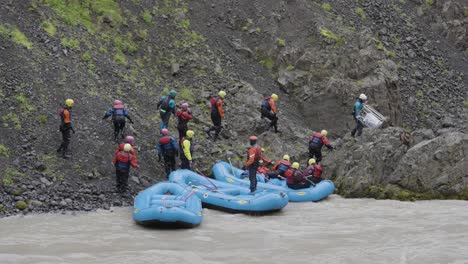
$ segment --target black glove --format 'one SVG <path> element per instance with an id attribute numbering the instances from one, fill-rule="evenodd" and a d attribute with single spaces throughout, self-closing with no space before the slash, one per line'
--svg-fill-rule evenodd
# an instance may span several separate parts
<path id="1" fill-rule="evenodd" d="M 161 162 L 161 155 L 158 155 L 158 162 Z"/>

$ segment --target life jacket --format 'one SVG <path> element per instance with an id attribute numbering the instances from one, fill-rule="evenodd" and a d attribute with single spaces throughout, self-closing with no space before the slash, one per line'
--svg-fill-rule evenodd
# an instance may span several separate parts
<path id="1" fill-rule="evenodd" d="M 124 151 L 120 151 L 117 155 L 117 162 L 116 167 L 120 169 L 129 169 L 130 167 L 132 156 L 131 154 Z"/>
<path id="2" fill-rule="evenodd" d="M 321 133 L 315 132 L 309 141 L 309 146 L 319 147 L 321 148 L 323 144 L 323 135 Z"/>
<path id="3" fill-rule="evenodd" d="M 175 150 L 173 146 L 172 142 L 174 139 L 169 136 L 164 136 L 159 139 L 159 143 L 162 147 L 162 154 L 166 156 L 174 156 L 175 154 Z"/>
<path id="4" fill-rule="evenodd" d="M 210 101 L 211 107 L 211 111 L 217 113 L 218 113 L 218 108 L 217 104 L 220 99 L 219 97 L 215 96 L 211 96 Z"/>
<path id="5" fill-rule="evenodd" d="M 262 156 L 261 146 L 255 145 L 248 149 L 247 154 L 247 161 L 251 160 L 250 159 L 250 153 L 254 152 L 254 159 L 252 163 L 258 163 Z M 249 166 L 252 164 L 248 164 Z"/>
<path id="6" fill-rule="evenodd" d="M 265 110 L 271 111 L 271 107 L 269 103 L 269 100 L 273 99 L 270 97 L 272 96 L 269 96 L 265 98 L 264 99 L 261 104 L 261 107 L 267 109 Z"/>
<path id="7" fill-rule="evenodd" d="M 284 174 L 284 175 L 286 178 L 287 184 L 293 184 L 294 182 L 294 170 L 290 168 L 291 169 L 286 170 Z"/>
<path id="8" fill-rule="evenodd" d="M 269 169 L 263 166 L 259 166 L 257 170 L 257 173 L 261 174 L 265 174 L 269 172 Z"/>
<path id="9" fill-rule="evenodd" d="M 321 177 L 323 170 L 321 165 L 320 165 L 314 165 L 314 169 L 313 176 L 316 178 L 323 178 Z"/>
<path id="10" fill-rule="evenodd" d="M 191 113 L 187 110 L 188 111 L 178 110 L 181 111 L 177 113 L 178 120 L 178 124 L 184 124 L 188 123 L 188 122 L 191 118 Z"/>
<path id="11" fill-rule="evenodd" d="M 120 105 L 114 105 L 113 110 L 112 120 L 117 121 L 125 121 L 125 111 L 123 107 L 123 104 L 121 108 Z"/>
<path id="12" fill-rule="evenodd" d="M 160 102 L 161 106 L 161 108 L 160 109 L 164 111 L 162 112 L 166 112 L 171 110 L 170 103 L 171 97 L 169 96 L 164 96 L 161 100 Z"/>
<path id="13" fill-rule="evenodd" d="M 63 125 L 71 123 L 72 114 L 70 110 L 71 109 L 65 108 L 60 108 L 58 111 L 58 113 L 61 119 L 61 124 Z M 65 110 L 67 110 L 69 114 L 67 118 L 66 119 Z"/>
<path id="14" fill-rule="evenodd" d="M 282 160 L 281 159 L 280 164 L 277 169 L 278 172 L 283 173 L 289 169 L 291 165 L 290 164 L 290 163 L 284 160 Z"/>
<path id="15" fill-rule="evenodd" d="M 311 165 L 307 167 L 305 171 L 305 174 L 308 176 L 313 175 L 315 169 L 313 168 L 315 168 L 314 165 Z"/>

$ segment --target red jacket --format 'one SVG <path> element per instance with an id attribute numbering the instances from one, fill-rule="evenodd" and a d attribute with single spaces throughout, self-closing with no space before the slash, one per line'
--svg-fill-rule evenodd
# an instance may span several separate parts
<path id="1" fill-rule="evenodd" d="M 315 132 L 312 136 L 309 141 L 309 144 L 314 144 L 320 148 L 322 148 L 323 145 L 328 146 L 326 147 L 331 148 L 331 144 L 327 137 L 322 135 L 321 133 L 317 132 Z"/>
<path id="2" fill-rule="evenodd" d="M 116 167 L 123 168 L 127 168 L 127 169 L 131 166 L 135 168 L 135 167 L 139 167 L 139 166 L 136 160 L 136 157 L 130 153 L 124 152 L 125 151 L 120 151 L 116 153 L 114 157 L 113 162 Z"/>
<path id="3" fill-rule="evenodd" d="M 220 117 L 223 118 L 224 118 L 223 103 L 223 99 L 222 99 L 218 97 L 212 96 L 210 100 L 211 106 L 212 111 L 217 111 Z"/>
<path id="4" fill-rule="evenodd" d="M 321 165 L 314 165 L 314 168 L 313 177 L 321 179 L 322 178 L 321 176 L 323 172 L 323 169 Z"/>
<path id="5" fill-rule="evenodd" d="M 285 171 L 291 167 L 291 163 L 286 160 L 282 160 L 278 161 L 275 165 L 274 164 L 273 171 L 277 171 L 281 166 L 281 171 Z"/>
<path id="6" fill-rule="evenodd" d="M 178 110 L 176 114 L 176 115 L 178 118 L 179 123 L 186 123 L 192 119 L 193 117 L 190 111 L 186 111 Z"/>
<path id="7" fill-rule="evenodd" d="M 285 173 L 287 184 L 293 184 L 300 183 L 304 183 L 306 180 L 303 173 L 300 171 L 295 169 L 289 168 Z"/>
<path id="8" fill-rule="evenodd" d="M 262 159 L 265 164 L 270 164 L 271 162 L 271 161 L 265 158 L 262 153 L 261 147 L 257 145 L 253 145 L 255 146 L 250 147 L 247 152 L 247 161 L 245 165 L 247 167 L 251 166 L 254 162 L 257 162 Z"/>
<path id="9" fill-rule="evenodd" d="M 271 171 L 267 168 L 263 166 L 259 166 L 257 170 L 257 173 L 260 174 L 265 174 Z"/>

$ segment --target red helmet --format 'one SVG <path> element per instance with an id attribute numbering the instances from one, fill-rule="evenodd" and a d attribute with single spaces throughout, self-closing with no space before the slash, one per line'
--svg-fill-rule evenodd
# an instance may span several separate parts
<path id="1" fill-rule="evenodd" d="M 113 108 L 116 109 L 123 109 L 124 107 L 123 102 L 120 100 L 115 100 L 113 104 Z"/>
<path id="2" fill-rule="evenodd" d="M 169 133 L 168 129 L 165 128 L 161 130 L 161 134 L 164 135 L 168 135 Z"/>
<path id="3" fill-rule="evenodd" d="M 127 136 L 125 140 L 127 144 L 128 143 L 132 145 L 134 144 L 135 140 L 136 139 L 132 136 Z"/>
<path id="4" fill-rule="evenodd" d="M 114 105 L 121 105 L 124 103 L 120 100 L 115 100 L 113 104 Z"/>
<path id="5" fill-rule="evenodd" d="M 257 137 L 253 135 L 249 137 L 249 140 L 254 141 L 258 140 L 257 139 Z"/>
<path id="6" fill-rule="evenodd" d="M 181 106 L 182 110 L 187 110 L 189 106 L 188 103 L 183 103 Z"/>

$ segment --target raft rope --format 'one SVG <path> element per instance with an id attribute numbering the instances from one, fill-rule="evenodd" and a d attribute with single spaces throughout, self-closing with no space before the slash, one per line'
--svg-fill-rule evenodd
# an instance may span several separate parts
<path id="1" fill-rule="evenodd" d="M 202 173 L 197 169 L 197 172 L 203 176 L 207 179 L 209 183 L 211 183 L 214 187 L 215 189 L 219 188 L 210 180 L 211 179 Z"/>

